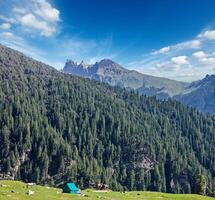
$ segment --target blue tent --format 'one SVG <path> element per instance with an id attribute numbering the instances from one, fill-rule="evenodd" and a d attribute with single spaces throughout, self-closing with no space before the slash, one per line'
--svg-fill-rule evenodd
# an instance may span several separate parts
<path id="1" fill-rule="evenodd" d="M 64 186 L 63 191 L 65 193 L 76 194 L 80 194 L 80 190 L 78 189 L 74 183 L 70 182 L 71 183 L 68 183 Z"/>

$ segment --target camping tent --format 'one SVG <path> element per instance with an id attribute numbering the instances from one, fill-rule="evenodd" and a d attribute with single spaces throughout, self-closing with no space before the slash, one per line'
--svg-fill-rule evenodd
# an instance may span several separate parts
<path id="1" fill-rule="evenodd" d="M 64 193 L 79 194 L 80 194 L 80 190 L 78 189 L 74 183 L 70 182 L 71 183 L 68 183 L 64 186 L 63 191 Z"/>

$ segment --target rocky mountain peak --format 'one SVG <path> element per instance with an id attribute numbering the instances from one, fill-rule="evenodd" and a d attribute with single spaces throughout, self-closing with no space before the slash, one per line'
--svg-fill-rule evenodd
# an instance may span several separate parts
<path id="1" fill-rule="evenodd" d="M 75 68 L 79 65 L 77 63 L 72 60 L 67 60 L 66 62 L 63 70 L 67 72 L 70 72 L 68 71 L 72 68 Z"/>
<path id="2" fill-rule="evenodd" d="M 90 66 L 88 63 L 86 63 L 82 60 L 79 65 L 80 67 L 87 68 Z"/>
<path id="3" fill-rule="evenodd" d="M 102 61 L 95 63 L 101 67 L 106 67 L 104 68 L 109 67 L 122 68 L 119 64 L 115 62 L 110 59 L 102 59 L 104 60 L 100 60 Z"/>
<path id="4" fill-rule="evenodd" d="M 215 79 L 215 75 L 211 75 L 207 74 L 203 80 L 210 80 Z"/>
<path id="5" fill-rule="evenodd" d="M 67 60 L 65 65 L 77 66 L 77 63 L 72 60 L 68 60 L 70 59 Z"/>
<path id="6" fill-rule="evenodd" d="M 192 86 L 192 88 L 197 87 L 195 88 L 202 86 L 206 84 L 213 84 L 211 83 L 215 82 L 215 75 L 211 75 L 207 74 L 202 80 L 192 82 L 189 87 L 191 88 Z"/>

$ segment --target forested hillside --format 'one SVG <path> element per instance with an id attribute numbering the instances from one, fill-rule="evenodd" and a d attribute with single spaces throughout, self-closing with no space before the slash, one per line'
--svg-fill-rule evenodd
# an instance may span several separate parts
<path id="1" fill-rule="evenodd" d="M 213 191 L 213 178 L 215 174 L 215 117 L 202 114 L 193 109 L 187 108 L 174 101 L 159 101 L 152 97 L 141 96 L 133 92 L 129 92 L 119 88 L 114 88 L 98 82 L 66 75 L 57 71 L 52 68 L 5 47 L 0 46 L 0 170 L 0 178 L 13 178 L 42 184 L 46 183 L 58 186 L 70 178 L 81 187 L 89 187 L 90 183 L 99 182 L 105 183 L 115 190 L 149 190 L 178 193 L 184 193 L 195 192 L 198 188 L 200 175 L 206 178 L 208 194 Z"/>

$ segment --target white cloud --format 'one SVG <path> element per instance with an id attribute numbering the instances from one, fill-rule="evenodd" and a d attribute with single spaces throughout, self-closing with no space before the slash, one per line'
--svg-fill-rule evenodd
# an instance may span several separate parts
<path id="1" fill-rule="evenodd" d="M 152 52 L 152 55 L 164 54 L 169 52 L 170 50 L 170 46 L 166 46 L 168 47 L 164 47 L 156 51 Z"/>
<path id="2" fill-rule="evenodd" d="M 180 65 L 189 64 L 189 61 L 187 60 L 187 56 L 178 56 L 176 57 L 172 57 L 171 59 L 172 63 L 177 64 L 175 65 Z"/>
<path id="3" fill-rule="evenodd" d="M 156 65 L 156 69 L 160 71 L 160 72 L 169 71 L 167 72 L 173 71 L 171 72 L 175 71 L 179 71 L 181 67 L 180 65 L 176 64 L 175 64 L 172 62 L 168 62 L 170 61 L 162 63 Z"/>
<path id="4" fill-rule="evenodd" d="M 13 12 L 21 14 L 24 14 L 28 11 L 24 8 L 15 7 L 11 10 L 13 10 Z"/>
<path id="5" fill-rule="evenodd" d="M 196 39 L 192 40 L 183 42 L 173 45 L 164 47 L 158 50 L 152 52 L 151 55 L 156 56 L 160 54 L 165 54 L 173 52 L 180 51 L 188 49 L 200 49 L 202 46 L 202 42 L 200 40 Z"/>
<path id="6" fill-rule="evenodd" d="M 176 50 L 192 49 L 197 49 L 201 48 L 201 43 L 202 45 L 201 41 L 197 40 L 191 40 L 189 41 L 184 42 L 180 43 L 179 43 L 173 46 L 173 49 Z"/>
<path id="7" fill-rule="evenodd" d="M 60 16 L 60 12 L 49 3 L 48 2 L 47 0 L 34 0 L 35 6 L 36 8 L 35 13 L 44 19 L 51 22 L 58 22 L 60 19 L 59 14 Z"/>
<path id="8" fill-rule="evenodd" d="M 166 77 L 170 79 L 181 81 L 190 82 L 194 81 L 199 80 L 205 77 L 206 74 L 214 74 L 215 70 L 214 66 L 210 65 L 200 65 L 200 67 L 198 63 L 198 67 L 194 65 L 188 64 L 190 65 L 177 66 L 179 65 L 174 66 L 169 63 L 165 63 L 165 65 L 162 65 L 159 69 L 158 65 L 155 69 L 154 67 L 148 68 L 142 68 L 137 71 L 140 71 L 142 73 L 155 76 L 162 77 Z"/>
<path id="9" fill-rule="evenodd" d="M 168 73 L 172 72 L 173 73 L 177 71 L 179 72 L 182 68 L 183 67 L 189 68 L 192 66 L 189 63 L 188 59 L 187 61 L 187 56 L 179 56 L 177 57 L 173 57 L 168 61 L 156 64 L 156 66 L 155 70 L 157 70 L 161 73 Z"/>
<path id="10" fill-rule="evenodd" d="M 2 32 L 1 35 L 3 38 L 10 39 L 14 37 L 14 34 L 10 32 Z"/>
<path id="11" fill-rule="evenodd" d="M 208 30 L 198 35 L 198 37 L 203 38 L 210 40 L 215 40 L 215 30 Z"/>
<path id="12" fill-rule="evenodd" d="M 23 26 L 28 28 L 28 32 L 32 28 L 38 31 L 40 31 L 40 35 L 48 37 L 53 35 L 53 34 L 57 32 L 57 27 L 56 29 L 57 24 L 60 20 L 60 11 L 55 8 L 46 0 L 30 0 L 31 5 L 31 9 L 27 10 L 22 8 L 16 7 L 14 11 L 19 13 L 18 20 L 22 25 Z"/>
<path id="13" fill-rule="evenodd" d="M 45 21 L 41 21 L 36 18 L 33 14 L 27 14 L 23 16 L 20 19 L 20 23 L 24 26 L 26 27 L 35 29 L 40 31 L 40 34 L 44 36 L 50 36 L 57 30 L 53 27 L 48 25 L 49 24 Z"/>
<path id="14" fill-rule="evenodd" d="M 11 24 L 9 23 L 3 23 L 0 25 L 0 29 L 6 29 L 4 30 L 9 29 L 11 28 Z"/>
<path id="15" fill-rule="evenodd" d="M 8 16 L 0 16 L 0 19 L 6 22 L 11 24 L 15 24 L 16 26 L 21 25 L 23 31 L 27 31 L 29 33 L 34 34 L 38 34 L 38 32 L 41 36 L 45 36 L 48 37 L 54 35 L 57 31 L 58 22 L 60 21 L 60 11 L 52 6 L 49 2 L 48 0 L 23 0 L 21 5 L 17 0 L 17 3 L 13 5 L 13 7 L 8 12 Z"/>
<path id="16" fill-rule="evenodd" d="M 200 59 L 199 62 L 205 65 L 215 65 L 215 57 L 207 57 Z"/>
<path id="17" fill-rule="evenodd" d="M 201 41 L 197 40 L 194 40 L 187 42 L 187 46 L 188 48 L 197 49 L 201 48 Z"/>
<path id="18" fill-rule="evenodd" d="M 11 17 L 7 17 L 0 15 L 0 20 L 2 20 L 9 23 L 16 23 L 16 20 L 15 19 Z"/>
<path id="19" fill-rule="evenodd" d="M 19 44 L 23 42 L 23 39 L 20 37 L 9 31 L 3 31 L 5 32 L 1 32 L 0 35 L 0 43 L 7 45 L 5 46 L 9 46 L 8 44 L 12 43 L 16 44 L 14 43 L 19 43 Z"/>
<path id="20" fill-rule="evenodd" d="M 194 57 L 200 59 L 200 58 L 204 58 L 208 56 L 204 51 L 198 51 L 196 52 L 195 52 L 191 55 Z"/>
<path id="21" fill-rule="evenodd" d="M 192 55 L 197 58 L 199 63 L 205 65 L 209 65 L 207 66 L 211 65 L 215 65 L 215 60 L 214 53 L 208 54 L 207 54 L 203 51 L 199 51 L 192 54 Z"/>

